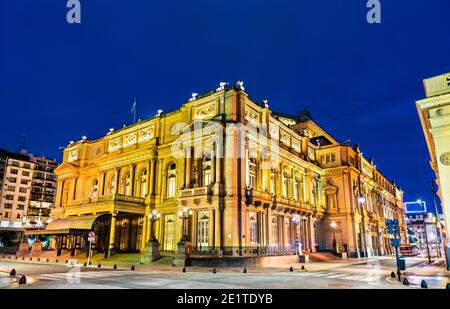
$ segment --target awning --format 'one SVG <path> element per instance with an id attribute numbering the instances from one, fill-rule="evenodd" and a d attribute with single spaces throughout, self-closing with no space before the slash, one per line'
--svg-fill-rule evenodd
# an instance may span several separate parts
<path id="1" fill-rule="evenodd" d="M 25 235 L 50 235 L 69 234 L 71 230 L 85 230 L 90 231 L 96 219 L 102 215 L 91 215 L 92 216 L 69 217 L 71 218 L 56 219 L 50 222 L 44 230 L 29 230 L 25 231 Z"/>

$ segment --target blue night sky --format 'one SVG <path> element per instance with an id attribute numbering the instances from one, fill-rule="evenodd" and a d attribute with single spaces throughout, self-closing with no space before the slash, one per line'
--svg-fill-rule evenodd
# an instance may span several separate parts
<path id="1" fill-rule="evenodd" d="M 394 179 L 405 190 L 405 200 L 425 199 L 431 205 L 429 157 L 415 105 L 416 100 L 424 97 L 422 79 L 450 71 L 450 0 L 382 0 L 382 22 L 379 26 L 366 23 L 366 0 L 278 1 L 212 1 L 158 1 L 144 0 L 126 1 L 82 0 L 81 24 L 67 24 L 66 19 L 66 0 L 0 0 L 0 96 L 2 129 L 0 148 L 17 151 L 22 143 L 22 135 L 26 134 L 26 145 L 30 152 L 61 159 L 60 147 L 87 134 L 88 138 L 99 138 L 111 127 L 119 128 L 132 122 L 131 108 L 133 97 L 137 97 L 138 117 L 143 119 L 154 115 L 159 108 L 169 111 L 177 108 L 195 92 L 201 93 L 216 88 L 221 80 L 233 83 L 243 79 L 247 91 L 254 100 L 268 99 L 272 110 L 294 114 L 307 107 L 316 121 L 339 141 L 351 138 L 351 144 L 359 143 L 366 158 L 373 156 L 377 166 L 388 179 Z"/>

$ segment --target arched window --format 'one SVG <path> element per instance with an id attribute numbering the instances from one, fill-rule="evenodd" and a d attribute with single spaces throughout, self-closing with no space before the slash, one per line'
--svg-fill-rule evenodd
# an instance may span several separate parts
<path id="1" fill-rule="evenodd" d="M 210 154 L 208 154 L 204 156 L 202 162 L 202 185 L 204 186 L 208 186 L 211 182 L 212 181 L 211 176 L 211 158 Z"/>
<path id="2" fill-rule="evenodd" d="M 176 169 L 176 165 L 175 163 L 171 163 L 168 168 L 167 173 L 167 192 L 166 196 L 169 197 L 173 197 L 175 196 L 176 188 L 176 175 L 177 177 Z"/>
<path id="3" fill-rule="evenodd" d="M 92 184 L 91 186 L 91 190 L 90 195 L 91 199 L 96 199 L 98 194 L 98 179 L 95 179 Z"/>
<path id="4" fill-rule="evenodd" d="M 115 194 L 116 192 L 115 193 L 116 187 L 116 179 L 115 175 L 113 175 L 110 180 L 110 184 L 109 186 L 110 190 L 110 194 Z"/>
<path id="5" fill-rule="evenodd" d="M 125 176 L 124 191 L 124 195 L 129 196 L 131 195 L 131 174 L 129 171 Z"/>
<path id="6" fill-rule="evenodd" d="M 140 176 L 140 197 L 145 198 L 147 194 L 147 190 L 148 186 L 147 181 L 147 169 L 143 169 Z"/>

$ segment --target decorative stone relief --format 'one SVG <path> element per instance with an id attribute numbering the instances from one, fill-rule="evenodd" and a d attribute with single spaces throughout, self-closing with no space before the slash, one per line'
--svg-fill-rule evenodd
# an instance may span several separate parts
<path id="1" fill-rule="evenodd" d="M 296 139 L 292 139 L 292 148 L 297 151 L 300 152 L 300 142 L 297 140 Z"/>
<path id="2" fill-rule="evenodd" d="M 196 119 L 202 119 L 209 118 L 214 116 L 216 111 L 215 108 L 215 104 L 211 104 L 198 110 L 196 114 Z"/>
<path id="3" fill-rule="evenodd" d="M 108 151 L 113 152 L 111 151 L 115 151 L 121 148 L 122 143 L 121 138 L 117 138 L 115 139 L 114 139 L 109 142 L 109 146 Z"/>
<path id="4" fill-rule="evenodd" d="M 140 143 L 141 142 L 149 140 L 153 138 L 154 134 L 154 128 L 152 127 L 148 128 L 146 128 L 139 131 L 138 135 L 138 139 Z"/>
<path id="5" fill-rule="evenodd" d="M 80 149 L 78 148 L 73 149 L 69 150 L 68 157 L 68 162 L 73 162 L 79 159 L 79 151 Z"/>
<path id="6" fill-rule="evenodd" d="M 255 125 L 258 125 L 258 115 L 254 112 L 250 110 L 246 110 L 245 113 L 245 119 L 251 123 Z"/>
<path id="7" fill-rule="evenodd" d="M 442 164 L 446 165 L 450 165 L 450 152 L 446 152 L 444 153 L 440 156 L 440 160 Z"/>
<path id="8" fill-rule="evenodd" d="M 283 132 L 281 133 L 281 137 L 280 139 L 282 143 L 288 146 L 290 145 L 290 138 L 288 133 Z"/>
<path id="9" fill-rule="evenodd" d="M 125 147 L 136 144 L 137 142 L 137 137 L 135 133 L 134 134 L 128 135 L 124 137 L 124 141 L 123 146 Z"/>

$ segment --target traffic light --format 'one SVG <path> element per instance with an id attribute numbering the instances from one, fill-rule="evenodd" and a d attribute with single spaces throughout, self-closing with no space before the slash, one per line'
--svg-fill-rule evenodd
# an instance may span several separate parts
<path id="1" fill-rule="evenodd" d="M 390 234 L 393 234 L 392 220 L 388 219 L 386 221 L 386 226 L 388 230 L 389 235 Z"/>

